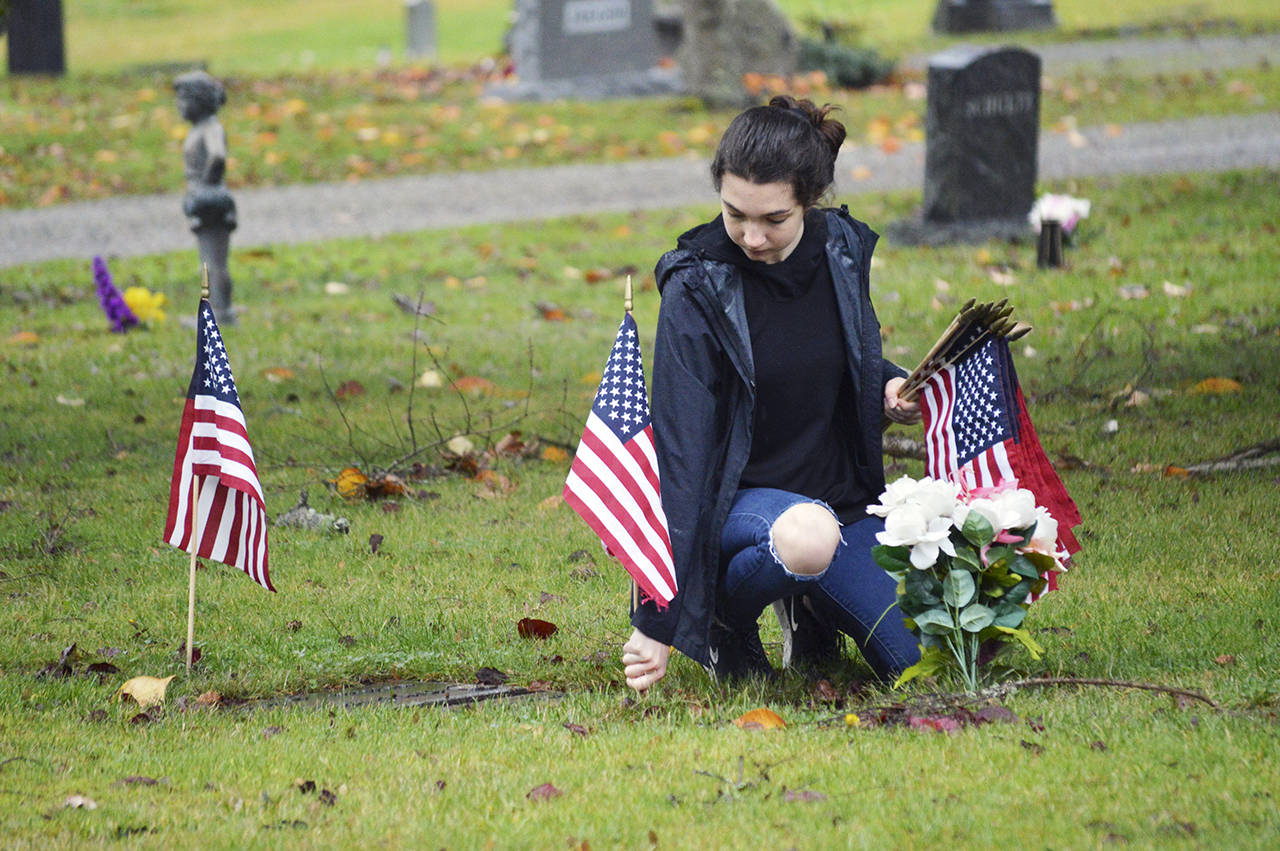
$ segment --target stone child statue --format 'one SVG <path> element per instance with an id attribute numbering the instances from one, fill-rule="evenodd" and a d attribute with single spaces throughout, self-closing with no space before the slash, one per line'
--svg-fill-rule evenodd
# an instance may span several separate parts
<path id="1" fill-rule="evenodd" d="M 211 305 L 220 324 L 235 324 L 231 304 L 232 283 L 227 264 L 231 232 L 237 225 L 235 203 L 224 182 L 227 153 L 226 135 L 216 113 L 226 100 L 225 89 L 219 81 L 203 71 L 195 71 L 176 77 L 174 85 L 180 115 L 192 125 L 183 146 L 186 193 L 183 200 L 183 210 L 196 237 L 201 262 L 208 270 Z"/>

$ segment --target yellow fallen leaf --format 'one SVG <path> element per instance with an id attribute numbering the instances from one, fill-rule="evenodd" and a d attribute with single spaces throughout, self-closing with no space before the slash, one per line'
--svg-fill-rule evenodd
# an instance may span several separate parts
<path id="1" fill-rule="evenodd" d="M 28 331 L 20 331 L 10 336 L 8 339 L 9 344 L 29 346 L 39 343 L 39 337 L 36 333 Z"/>
<path id="2" fill-rule="evenodd" d="M 365 494 L 365 485 L 369 480 L 357 467 L 347 467 L 341 471 L 333 481 L 339 494 L 345 498 L 351 499 L 362 498 Z"/>
<path id="3" fill-rule="evenodd" d="M 1209 377 L 1192 386 L 1188 392 L 1195 394 L 1220 395 L 1240 392 L 1244 389 L 1240 383 L 1230 378 L 1218 377 Z"/>
<path id="4" fill-rule="evenodd" d="M 538 503 L 538 509 L 542 511 L 553 511 L 558 509 L 563 502 L 563 497 L 557 494 L 546 498 Z"/>
<path id="5" fill-rule="evenodd" d="M 758 708 L 747 712 L 737 718 L 734 722 L 740 729 L 778 729 L 787 727 L 785 721 L 775 712 L 767 708 Z"/>
<path id="6" fill-rule="evenodd" d="M 416 386 L 422 388 L 438 388 L 443 386 L 443 379 L 441 375 L 438 371 L 431 369 L 427 369 L 415 382 Z"/>
<path id="7" fill-rule="evenodd" d="M 567 451 L 559 447 L 553 446 L 548 446 L 543 448 L 540 456 L 542 460 L 551 462 L 560 463 L 568 460 L 569 455 Z"/>
<path id="8" fill-rule="evenodd" d="M 136 701 L 141 709 L 145 709 L 150 706 L 164 703 L 165 695 L 168 685 L 175 675 L 171 675 L 164 678 L 157 678 L 143 675 L 131 678 L 122 685 L 114 695 L 114 699 L 122 699 L 129 696 Z"/>
<path id="9" fill-rule="evenodd" d="M 474 451 L 474 444 L 470 439 L 463 435 L 459 435 L 450 439 L 446 444 L 446 449 L 454 455 L 463 456 L 468 454 Z"/>
<path id="10" fill-rule="evenodd" d="M 274 383 L 279 383 L 294 378 L 295 374 L 291 369 L 284 367 L 271 367 L 264 370 L 263 374 L 267 381 Z"/>

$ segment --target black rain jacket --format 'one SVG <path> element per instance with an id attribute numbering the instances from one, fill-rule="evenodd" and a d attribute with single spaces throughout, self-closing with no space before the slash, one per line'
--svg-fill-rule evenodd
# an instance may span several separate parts
<path id="1" fill-rule="evenodd" d="M 671 645 L 700 664 L 707 664 L 708 636 L 719 583 L 719 536 L 749 457 L 755 396 L 754 369 L 740 271 L 731 264 L 710 258 L 692 243 L 702 229 L 722 225 L 710 222 L 688 232 L 657 263 L 655 273 L 662 299 L 653 354 L 651 406 L 663 506 L 669 524 L 678 592 L 664 611 L 648 600 L 634 611 L 631 623 L 648 637 Z M 851 452 L 861 479 L 877 496 L 884 488 L 881 431 L 884 383 L 907 372 L 882 358 L 879 324 L 869 297 L 869 267 L 877 235 L 843 208 L 825 210 L 828 236 L 826 250 L 837 299 L 857 409 L 849 414 L 864 427 L 850 430 Z"/>

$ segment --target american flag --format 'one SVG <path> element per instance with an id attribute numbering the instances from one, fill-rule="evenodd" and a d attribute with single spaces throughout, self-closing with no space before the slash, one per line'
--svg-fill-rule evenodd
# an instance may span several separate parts
<path id="1" fill-rule="evenodd" d="M 198 314 L 196 361 L 183 412 L 174 463 L 164 539 L 177 548 L 242 569 L 266 589 L 274 591 L 267 570 L 267 513 L 242 410 L 223 341 L 208 300 L 201 299 Z M 195 512 L 191 509 L 193 477 L 199 477 L 199 494 Z M 192 544 L 196 529 L 202 530 L 197 548 Z"/>
<path id="2" fill-rule="evenodd" d="M 652 427 L 636 323 L 627 312 L 619 329 L 562 494 L 568 503 L 600 537 L 609 553 L 619 560 L 634 579 L 645 598 L 664 608 L 675 596 L 677 589 L 666 516 L 662 508 Z"/>
<path id="3" fill-rule="evenodd" d="M 1058 548 L 1072 554 L 1081 549 L 1070 529 L 1082 522 L 1079 512 L 1041 446 L 1026 409 L 1025 401 L 1018 383 L 1007 341 L 994 333 L 957 363 L 947 365 L 929 377 L 921 394 L 926 442 L 927 470 L 930 477 L 960 481 L 968 489 L 997 486 L 1001 481 L 1017 480 L 1020 486 L 1034 493 L 1038 501 L 1059 523 Z M 978 339 L 983 327 L 977 326 L 957 348 L 963 348 Z M 1057 585 L 1051 574 L 1050 587 Z"/>

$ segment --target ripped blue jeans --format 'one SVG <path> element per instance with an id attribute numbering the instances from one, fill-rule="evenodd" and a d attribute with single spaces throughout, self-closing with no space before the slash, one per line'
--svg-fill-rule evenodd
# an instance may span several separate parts
<path id="1" fill-rule="evenodd" d="M 920 658 L 916 638 L 904 625 L 900 611 L 895 607 L 896 581 L 872 560 L 871 549 L 877 542 L 874 535 L 884 529 L 882 518 L 870 515 L 841 527 L 841 539 L 830 565 L 821 575 L 799 575 L 791 573 L 778 558 L 772 542 L 771 529 L 782 513 L 799 503 L 823 503 L 798 494 L 771 488 L 749 488 L 738 491 L 720 535 L 722 575 L 721 617 L 730 625 L 754 624 L 767 606 L 785 597 L 806 593 L 817 616 L 854 640 L 867 662 L 880 678 L 893 678 Z"/>

